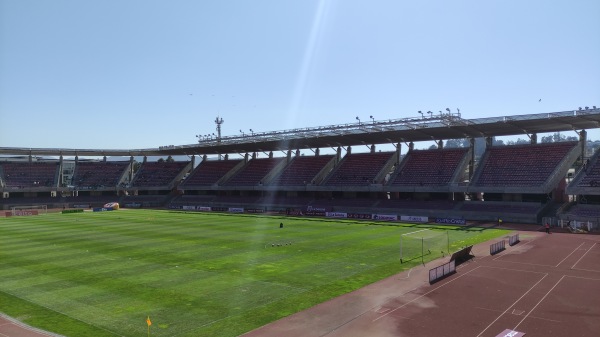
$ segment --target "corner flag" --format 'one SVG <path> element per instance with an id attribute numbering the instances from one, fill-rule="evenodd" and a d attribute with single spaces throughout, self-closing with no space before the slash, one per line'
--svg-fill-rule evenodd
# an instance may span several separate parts
<path id="1" fill-rule="evenodd" d="M 148 326 L 152 325 L 152 323 L 148 315 L 146 322 Z"/>

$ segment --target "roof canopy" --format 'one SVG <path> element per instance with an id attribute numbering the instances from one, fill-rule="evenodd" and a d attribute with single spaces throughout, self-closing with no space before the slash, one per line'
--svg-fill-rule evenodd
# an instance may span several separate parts
<path id="1" fill-rule="evenodd" d="M 195 144 L 143 149 L 72 149 L 50 148 L 16 148 L 0 147 L 0 154 L 17 155 L 111 156 L 145 156 L 223 154 L 322 148 L 329 147 L 395 143 L 467 138 L 492 137 L 591 129 L 600 128 L 600 109 L 592 109 L 535 114 L 473 119 L 462 119 L 459 114 L 445 113 L 437 115 L 425 115 L 420 118 L 410 118 L 305 128 L 240 135 L 201 139 Z"/>

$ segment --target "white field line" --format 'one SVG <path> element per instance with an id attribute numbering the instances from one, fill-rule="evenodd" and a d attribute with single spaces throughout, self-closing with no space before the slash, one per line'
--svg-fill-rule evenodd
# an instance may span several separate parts
<path id="1" fill-rule="evenodd" d="M 109 332 L 118 336 L 119 334 L 116 332 L 94 324 L 90 322 L 84 321 L 60 311 L 49 307 L 42 304 L 31 301 L 30 300 L 11 293 L 6 291 L 2 291 L 10 295 L 35 305 L 46 308 L 46 309 L 63 315 L 77 321 L 90 325 L 102 330 Z"/>
<path id="2" fill-rule="evenodd" d="M 403 234 L 400 235 L 403 236 L 404 236 L 420 232 L 426 231 L 430 231 L 430 229 L 424 229 L 416 231 Z"/>

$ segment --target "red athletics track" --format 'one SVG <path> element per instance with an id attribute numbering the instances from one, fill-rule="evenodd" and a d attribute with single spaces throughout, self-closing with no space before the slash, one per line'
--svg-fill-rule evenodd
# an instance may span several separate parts
<path id="1" fill-rule="evenodd" d="M 447 261 L 447 259 L 428 264 L 425 268 L 414 268 L 410 274 L 403 273 L 270 324 L 244 335 L 245 337 L 304 336 L 350 337 L 355 336 L 411 336 L 424 337 L 457 336 L 496 337 L 508 329 L 525 333 L 525 337 L 542 336 L 600 336 L 600 236 L 535 232 L 520 232 L 521 242 L 494 256 L 489 256 L 489 244 L 500 239 L 473 247 L 476 258 L 458 267 L 457 273 L 432 285 L 428 284 L 427 273 L 429 269 Z"/>

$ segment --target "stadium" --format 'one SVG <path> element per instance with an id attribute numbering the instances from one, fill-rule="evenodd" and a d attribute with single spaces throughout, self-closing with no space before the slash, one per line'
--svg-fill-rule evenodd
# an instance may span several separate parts
<path id="1" fill-rule="evenodd" d="M 53 322 L 35 319 L 31 324 L 64 335 L 133 336 L 147 333 L 158 336 L 235 335 L 274 336 L 278 332 L 255 329 L 308 308 L 324 308 L 331 299 L 349 293 L 356 295 L 398 273 L 414 270 L 413 281 L 426 263 L 444 258 L 466 246 L 474 247 L 477 256 L 485 242 L 501 238 L 512 230 L 530 232 L 515 249 L 537 241 L 537 229 L 548 222 L 554 232 L 596 233 L 600 223 L 600 154 L 591 145 L 586 132 L 600 127 L 600 108 L 470 119 L 450 111 L 421 113 L 418 117 L 354 123 L 226 136 L 221 135 L 222 118 L 215 119 L 217 134 L 198 138 L 198 143 L 142 149 L 0 148 L 0 209 L 5 215 L 0 222 L 6 254 L 0 285 L 3 300 L 12 303 L 10 315 L 24 321 L 38 309 L 44 317 L 51 311 L 65 320 L 77 321 L 74 328 L 53 329 Z M 59 296 L 75 296 L 61 288 L 70 281 L 68 275 L 92 282 L 114 274 L 114 284 L 106 284 L 109 299 L 93 297 L 95 288 L 88 283 L 77 284 L 82 295 L 62 304 Z M 427 249 L 423 232 L 415 237 L 416 254 L 398 262 L 398 239 L 407 234 L 432 230 L 449 233 Z M 298 327 L 287 335 L 351 336 L 349 322 L 309 332 Z M 502 277 L 499 266 L 466 266 L 461 273 L 497 279 Z M 202 301 L 187 294 L 212 283 L 220 285 L 207 293 L 221 293 L 220 297 Z M 253 276 L 253 283 L 235 284 L 239 278 L 222 281 L 218 271 L 228 264 L 227 274 Z M 579 138 L 541 141 L 538 135 L 575 131 Z M 496 137 L 526 135 L 528 144 L 505 145 L 495 141 Z M 211 312 L 224 297 L 241 303 L 216 314 Z M 297 253 L 301 251 L 332 254 L 311 271 L 312 254 Z M 166 305 L 160 311 L 142 300 L 154 292 Z M 198 267 L 198 252 L 221 261 L 219 265 Z M 102 269 L 116 260 L 129 267 L 123 279 L 116 270 Z M 394 308 L 370 304 L 366 306 L 385 317 L 393 316 Z M 212 235 L 209 249 L 192 226 L 200 222 L 203 235 Z M 382 335 L 376 318 L 361 332 Z M 595 270 L 598 266 L 576 260 L 570 269 Z M 578 247 L 598 256 L 597 242 L 584 242 Z M 132 280 L 136 273 L 146 273 L 146 267 L 154 272 L 140 285 Z M 541 267 L 554 261 L 536 261 L 536 272 L 557 277 Z M 141 294 L 130 304 L 119 301 L 130 291 Z M 280 272 L 288 263 L 304 267 L 289 274 Z M 219 283 L 228 282 L 243 293 L 228 298 L 232 289 Z M 479 335 L 495 336 L 502 331 L 490 329 L 491 323 Z M 439 330 L 426 330 L 412 335 L 428 336 L 441 335 Z M 436 145 L 428 149 L 416 149 L 415 144 L 434 141 Z M 127 312 L 140 315 L 142 324 L 135 326 Z M 524 281 L 532 288 L 542 280 L 533 276 Z M 66 273 L 48 280 L 40 276 L 47 272 Z M 318 282 L 308 290 L 293 281 Z M 580 305 L 587 305 L 586 296 L 573 295 Z M 239 247 L 232 244 L 239 235 L 247 236 Z M 72 264 L 61 266 L 55 259 L 72 260 Z M 541 325 L 531 322 L 529 337 Z M 366 260 L 359 266 L 352 265 L 362 254 Z M 355 238 L 333 239 L 352 232 Z M 97 274 L 86 269 L 89 264 L 98 268 Z M 182 288 L 173 288 L 170 282 L 181 282 Z M 174 310 L 183 303 L 189 310 Z M 385 264 L 367 268 L 378 260 Z M 130 290 L 131 283 L 144 290 Z M 212 280 L 195 284 L 197 278 Z M 497 274 L 482 274 L 485 268 Z M 465 312 L 470 303 L 460 303 Z M 258 268 L 245 270 L 240 264 Z M 568 276 L 582 279 L 588 274 Z M 178 276 L 167 280 L 168 272 Z M 246 316 L 260 316 L 256 322 Z M 97 245 L 82 244 L 89 239 Z M 276 293 L 263 293 L 271 287 Z M 55 293 L 50 301 L 46 292 Z M 310 300 L 300 296 L 309 292 Z M 262 303 L 261 296 L 272 298 Z"/>
<path id="2" fill-rule="evenodd" d="M 469 221 L 503 221 L 540 224 L 545 216 L 554 226 L 570 220 L 597 228 L 600 213 L 595 205 L 599 203 L 600 165 L 586 137 L 586 130 L 598 128 L 600 109 L 581 110 L 477 119 L 464 119 L 450 112 L 394 120 L 365 122 L 222 137 L 217 123 L 218 135 L 200 138 L 198 144 L 160 147 L 155 149 L 96 150 L 82 149 L 1 148 L 0 180 L 2 193 L 2 209 L 41 203 L 49 208 L 79 208 L 100 207 L 109 202 L 116 202 L 127 207 L 212 210 L 226 211 L 231 208 L 246 212 L 280 212 L 307 213 L 344 212 L 349 214 L 394 213 L 399 215 L 463 219 Z M 576 131 L 580 139 L 561 142 L 539 142 L 537 134 Z M 494 146 L 495 136 L 526 135 L 531 143 L 512 146 Z M 414 150 L 414 143 L 435 140 L 437 149 Z M 460 147 L 443 146 L 445 141 L 462 140 Z M 391 144 L 393 150 L 376 150 Z M 183 161 L 172 160 L 178 156 L 190 159 Z M 159 156 L 159 160 L 149 161 L 149 156 Z"/>

